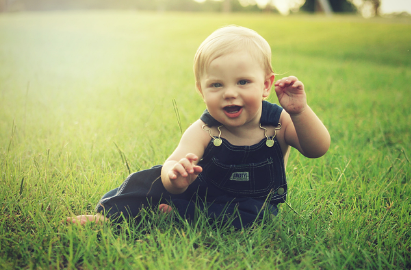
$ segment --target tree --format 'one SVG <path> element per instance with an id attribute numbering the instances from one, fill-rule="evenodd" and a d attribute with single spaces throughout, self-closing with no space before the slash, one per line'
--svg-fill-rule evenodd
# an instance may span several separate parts
<path id="1" fill-rule="evenodd" d="M 228 13 L 232 12 L 231 11 L 231 0 L 224 0 L 223 3 L 223 12 Z"/>
<path id="2" fill-rule="evenodd" d="M 381 0 L 350 0 L 357 8 L 363 16 L 367 17 L 376 16 L 380 16 L 380 12 Z M 367 14 L 370 12 L 371 12 L 371 14 Z"/>
<path id="3" fill-rule="evenodd" d="M 381 1 L 379 0 L 370 0 L 373 6 L 374 10 L 375 17 L 376 16 L 380 16 L 379 7 L 380 9 Z"/>
<path id="4" fill-rule="evenodd" d="M 341 13 L 346 12 L 356 12 L 356 7 L 350 1 L 344 0 L 328 0 L 329 3 L 333 12 Z M 312 13 L 318 11 L 320 6 L 318 0 L 306 0 L 305 4 L 299 9 L 301 10 Z"/>

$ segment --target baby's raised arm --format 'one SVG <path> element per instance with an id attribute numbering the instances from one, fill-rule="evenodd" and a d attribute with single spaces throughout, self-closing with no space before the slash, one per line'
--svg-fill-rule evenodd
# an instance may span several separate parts
<path id="1" fill-rule="evenodd" d="M 321 156 L 326 153 L 330 145 L 330 136 L 328 131 L 321 121 L 308 105 L 306 99 L 306 94 L 304 90 L 304 85 L 294 76 L 279 79 L 275 84 L 275 90 L 281 106 L 284 108 L 285 112 L 282 113 L 280 120 L 284 129 L 284 136 L 285 142 L 300 151 L 305 157 L 316 158 Z"/>
<path id="2" fill-rule="evenodd" d="M 202 129 L 203 121 L 198 120 L 188 128 L 184 133 L 179 144 L 173 153 L 164 163 L 161 174 L 162 182 L 167 191 L 173 194 L 179 194 L 185 191 L 192 182 L 197 178 L 198 174 L 202 172 L 202 168 L 196 164 L 202 158 L 205 149 L 211 137 Z"/>

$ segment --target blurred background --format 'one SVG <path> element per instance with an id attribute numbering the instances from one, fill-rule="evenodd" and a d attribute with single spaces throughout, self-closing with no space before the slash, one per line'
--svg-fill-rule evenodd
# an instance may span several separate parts
<path id="1" fill-rule="evenodd" d="M 203 12 L 268 12 L 278 13 L 285 15 L 301 12 L 310 13 L 323 13 L 327 15 L 331 15 L 335 13 L 357 13 L 367 18 L 378 16 L 411 16 L 411 0 L 0 0 L 0 12 L 33 11 L 60 10 L 109 9 L 150 10 L 163 11 L 180 11 Z"/>

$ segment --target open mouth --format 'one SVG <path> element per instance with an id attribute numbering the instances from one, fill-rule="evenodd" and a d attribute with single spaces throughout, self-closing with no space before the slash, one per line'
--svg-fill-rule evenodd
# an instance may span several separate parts
<path id="1" fill-rule="evenodd" d="M 223 109 L 225 113 L 228 117 L 233 118 L 237 117 L 241 114 L 242 110 L 242 108 L 243 107 L 234 105 L 232 106 L 227 106 L 223 108 Z"/>

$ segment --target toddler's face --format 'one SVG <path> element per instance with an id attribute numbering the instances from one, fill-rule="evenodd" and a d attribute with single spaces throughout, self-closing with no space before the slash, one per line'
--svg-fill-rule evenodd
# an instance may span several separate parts
<path id="1" fill-rule="evenodd" d="M 261 115 L 262 100 L 269 95 L 274 78 L 273 74 L 265 74 L 262 64 L 249 53 L 245 51 L 237 51 L 214 59 L 206 69 L 197 86 L 202 96 L 211 115 L 218 121 L 226 126 L 240 126 L 253 123 L 259 123 Z"/>

